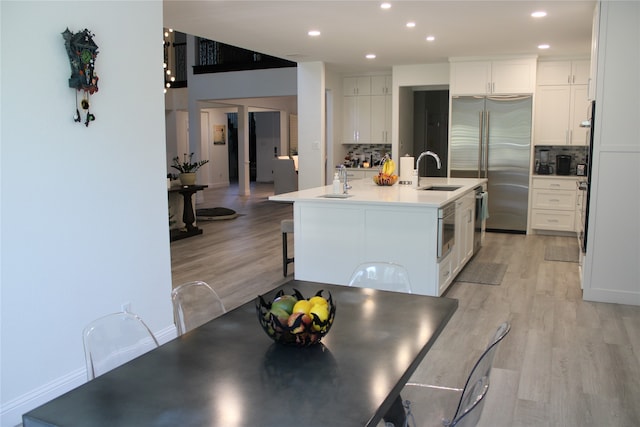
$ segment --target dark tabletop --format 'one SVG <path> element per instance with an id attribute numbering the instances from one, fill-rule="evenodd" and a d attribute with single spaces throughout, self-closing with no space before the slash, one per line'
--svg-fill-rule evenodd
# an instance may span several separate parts
<path id="1" fill-rule="evenodd" d="M 265 295 L 270 299 L 280 288 L 291 294 L 294 287 L 308 298 L 321 289 L 331 292 L 337 308 L 333 326 L 321 344 L 305 348 L 287 347 L 273 342 L 259 326 L 254 300 L 124 365 L 81 386 L 26 414 L 23 418 L 24 426 L 136 426 L 280 427 L 297 425 L 309 427 L 331 426 L 336 427 L 375 426 L 391 405 L 457 308 L 457 300 L 298 281 L 292 281 Z"/>

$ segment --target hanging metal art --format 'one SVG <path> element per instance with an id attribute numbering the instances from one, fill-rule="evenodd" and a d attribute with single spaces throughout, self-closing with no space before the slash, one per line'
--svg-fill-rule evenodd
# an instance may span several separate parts
<path id="1" fill-rule="evenodd" d="M 78 93 L 82 91 L 82 98 L 80 102 L 80 108 L 86 112 L 84 123 L 87 128 L 90 122 L 95 120 L 95 115 L 89 111 L 90 102 L 89 101 L 91 95 L 98 91 L 98 77 L 95 71 L 95 63 L 98 52 L 98 47 L 93 40 L 94 35 L 87 29 L 74 34 L 68 28 L 62 33 L 71 68 L 71 76 L 69 79 L 69 87 L 76 89 L 74 122 L 82 122 L 80 111 L 78 107 Z"/>

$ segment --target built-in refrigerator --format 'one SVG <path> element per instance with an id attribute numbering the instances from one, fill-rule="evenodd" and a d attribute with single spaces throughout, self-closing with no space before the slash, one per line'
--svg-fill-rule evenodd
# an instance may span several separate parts
<path id="1" fill-rule="evenodd" d="M 488 215 L 486 226 L 488 231 L 497 231 L 526 233 L 527 221 L 530 164 L 532 117 L 532 97 L 528 95 L 506 96 L 454 96 L 452 99 L 450 124 L 449 168 L 451 177 L 480 178 L 488 178 Z"/>

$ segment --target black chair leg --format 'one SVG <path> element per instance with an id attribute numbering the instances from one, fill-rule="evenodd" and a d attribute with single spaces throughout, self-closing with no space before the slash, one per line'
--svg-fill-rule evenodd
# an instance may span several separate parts
<path id="1" fill-rule="evenodd" d="M 288 264 L 294 262 L 294 257 L 289 258 L 288 255 L 288 244 L 287 233 L 282 233 L 282 240 L 283 262 L 283 276 L 287 278 L 288 272 Z"/>
<path id="2" fill-rule="evenodd" d="M 286 277 L 287 275 L 287 267 L 288 263 L 287 252 L 287 233 L 282 233 L 282 241 L 283 261 L 283 276 Z"/>

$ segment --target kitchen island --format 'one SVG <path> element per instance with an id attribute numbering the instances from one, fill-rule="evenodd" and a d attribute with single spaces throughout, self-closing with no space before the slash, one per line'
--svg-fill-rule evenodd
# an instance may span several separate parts
<path id="1" fill-rule="evenodd" d="M 473 226 L 475 214 L 475 188 L 486 183 L 487 179 L 455 178 L 420 178 L 421 188 L 432 187 L 459 187 L 452 191 L 436 191 L 414 188 L 408 185 L 379 186 L 367 179 L 349 181 L 351 188 L 346 195 L 332 195 L 332 185 L 272 196 L 271 201 L 294 202 L 295 279 L 304 280 L 346 285 L 352 272 L 359 263 L 367 261 L 386 261 L 399 263 L 407 268 L 414 293 L 435 296 L 441 296 L 455 276 L 468 261 L 473 251 Z M 450 204 L 456 204 L 455 232 L 455 244 L 450 252 L 438 258 L 438 210 Z"/>

